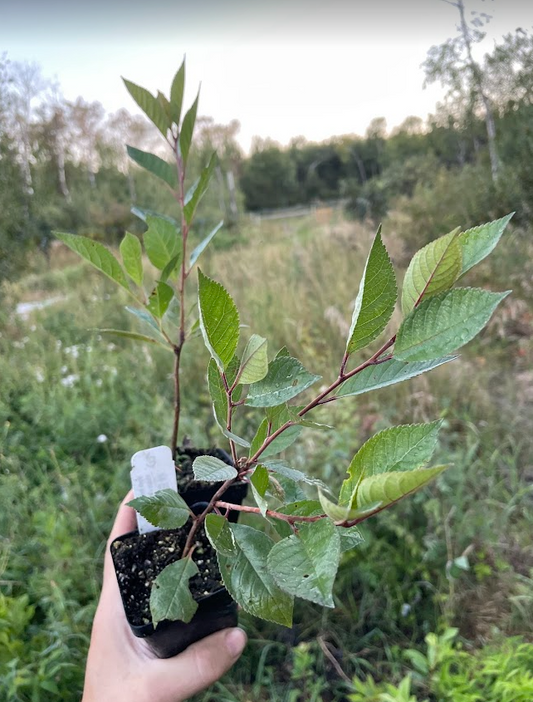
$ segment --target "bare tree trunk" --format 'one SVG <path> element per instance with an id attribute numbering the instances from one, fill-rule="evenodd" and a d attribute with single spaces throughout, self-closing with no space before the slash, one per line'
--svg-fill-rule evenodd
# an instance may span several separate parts
<path id="1" fill-rule="evenodd" d="M 493 182 L 497 182 L 499 175 L 499 163 L 496 146 L 496 131 L 494 118 L 490 101 L 484 90 L 483 83 L 483 79 L 480 67 L 475 61 L 472 54 L 472 49 L 470 37 L 465 17 L 465 9 L 463 0 L 457 0 L 456 6 L 459 10 L 461 21 L 461 29 L 463 36 L 474 83 L 479 91 L 485 112 L 485 121 L 488 140 L 488 146 L 492 177 Z"/>
<path id="2" fill-rule="evenodd" d="M 65 160 L 65 154 L 63 146 L 61 143 L 56 143 L 56 152 L 58 171 L 59 188 L 61 193 L 67 202 L 71 201 L 70 191 L 69 190 L 66 177 Z"/>

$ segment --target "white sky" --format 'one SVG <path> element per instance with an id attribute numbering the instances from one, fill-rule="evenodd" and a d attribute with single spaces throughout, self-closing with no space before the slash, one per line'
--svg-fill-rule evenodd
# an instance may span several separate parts
<path id="1" fill-rule="evenodd" d="M 270 137 L 286 145 L 292 137 L 301 135 L 315 141 L 346 133 L 363 134 L 373 117 L 386 117 L 389 130 L 409 115 L 428 116 L 443 92 L 438 85 L 422 90 L 424 75 L 420 67 L 430 47 L 455 34 L 459 12 L 442 0 L 231 0 L 128 0 L 93 0 L 89 3 L 63 0 L 0 0 L 0 53 L 6 51 L 9 59 L 37 61 L 46 77 L 57 78 L 67 99 L 99 100 L 109 112 L 124 106 L 134 113 L 137 109 L 120 81 L 121 75 L 152 90 L 167 89 L 184 53 L 188 56 L 188 95 L 191 100 L 198 83 L 202 82 L 200 113 L 213 116 L 216 122 L 226 123 L 235 118 L 241 122 L 240 142 L 247 151 L 253 136 Z M 464 0 L 468 11 L 484 11 L 493 15 L 484 45 L 488 51 L 496 39 L 520 26 L 533 27 L 533 3 L 529 0 Z"/>

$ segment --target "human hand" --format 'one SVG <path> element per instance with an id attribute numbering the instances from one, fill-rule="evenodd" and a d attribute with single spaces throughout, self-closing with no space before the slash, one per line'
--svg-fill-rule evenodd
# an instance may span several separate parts
<path id="1" fill-rule="evenodd" d="M 217 632 L 193 644 L 180 654 L 170 659 L 158 659 L 143 640 L 133 635 L 126 620 L 110 553 L 109 545 L 117 537 L 136 528 L 135 511 L 125 504 L 134 497 L 130 492 L 121 504 L 106 548 L 102 592 L 94 619 L 88 656 L 82 702 L 181 702 L 217 681 L 239 658 L 246 643 L 246 635 L 241 629 L 233 628 Z"/>

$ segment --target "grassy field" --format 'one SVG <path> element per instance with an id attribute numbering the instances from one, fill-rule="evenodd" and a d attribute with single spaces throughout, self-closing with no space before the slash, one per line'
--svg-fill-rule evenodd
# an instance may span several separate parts
<path id="1" fill-rule="evenodd" d="M 391 424 L 445 419 L 436 461 L 454 465 L 435 485 L 364 525 L 365 544 L 343 558 L 333 611 L 302 603 L 295 610 L 295 626 L 288 630 L 241 616 L 251 642 L 236 668 L 201 700 L 233 701 L 386 700 L 523 701 L 533 699 L 533 392 L 533 233 L 510 228 L 496 253 L 464 281 L 496 290 L 513 289 L 486 331 L 465 349 L 458 360 L 412 381 L 362 398 L 349 398 L 319 410 L 336 431 L 318 434 L 308 429 L 290 455 L 294 463 L 338 486 L 350 459 L 363 440 Z M 134 346 L 124 340 L 101 335 L 96 329 L 104 327 L 136 329 L 134 317 L 123 310 L 126 302 L 112 285 L 57 248 L 49 262 L 34 259 L 34 272 L 4 291 L 0 322 L 0 701 L 79 700 L 90 627 L 99 589 L 103 548 L 117 504 L 128 488 L 129 456 L 141 448 L 168 442 L 171 428 L 172 356 L 162 349 Z M 204 256 L 202 269 L 225 284 L 236 301 L 243 322 L 268 339 L 272 351 L 284 345 L 312 371 L 333 378 L 343 351 L 351 310 L 373 231 L 333 216 L 249 224 L 237 247 Z M 208 358 L 200 339 L 191 342 L 183 370 L 186 413 L 182 429 L 199 447 L 219 443 L 203 381 Z M 384 223 L 384 233 L 397 269 L 405 269 L 409 255 L 426 240 L 398 213 Z M 22 316 L 14 311 L 20 302 L 53 299 L 55 303 Z M 249 417 L 240 417 L 239 433 L 251 431 Z"/>

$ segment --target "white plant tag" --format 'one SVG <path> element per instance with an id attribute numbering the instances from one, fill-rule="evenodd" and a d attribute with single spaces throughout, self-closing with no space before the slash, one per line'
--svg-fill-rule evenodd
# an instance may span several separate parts
<path id="1" fill-rule="evenodd" d="M 136 452 L 131 459 L 132 469 L 130 473 L 132 486 L 135 498 L 143 496 L 151 496 L 160 490 L 169 488 L 177 492 L 177 481 L 175 467 L 170 447 L 164 446 L 159 446 Z M 141 534 L 157 530 L 158 528 L 153 526 L 143 517 L 138 513 L 136 513 L 138 530 Z"/>

